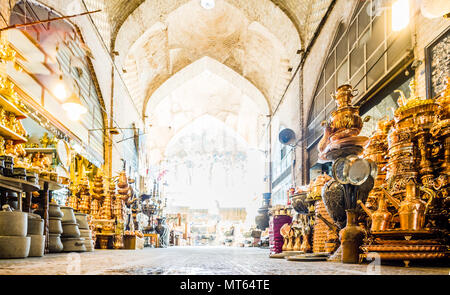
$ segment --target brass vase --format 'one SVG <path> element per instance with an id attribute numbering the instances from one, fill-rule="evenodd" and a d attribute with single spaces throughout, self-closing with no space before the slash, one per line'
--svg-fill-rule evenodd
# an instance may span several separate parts
<path id="1" fill-rule="evenodd" d="M 345 263 L 354 264 L 359 263 L 360 245 L 361 247 L 364 236 L 364 231 L 356 222 L 357 213 L 355 209 L 346 209 L 347 219 L 347 224 L 345 228 L 341 230 L 340 235 L 342 251 L 342 262 Z"/>
<path id="2" fill-rule="evenodd" d="M 122 249 L 124 248 L 123 239 L 123 235 L 119 234 L 120 235 L 115 235 L 114 238 L 114 243 L 113 245 L 114 249 Z"/>
<path id="3" fill-rule="evenodd" d="M 101 249 L 108 249 L 108 247 L 109 237 L 107 236 L 97 236 L 100 248 Z"/>
<path id="4" fill-rule="evenodd" d="M 300 251 L 304 251 L 302 252 L 307 253 L 311 252 L 311 246 L 309 242 L 308 236 L 307 234 L 303 234 L 302 237 L 302 243 L 300 249 Z"/>

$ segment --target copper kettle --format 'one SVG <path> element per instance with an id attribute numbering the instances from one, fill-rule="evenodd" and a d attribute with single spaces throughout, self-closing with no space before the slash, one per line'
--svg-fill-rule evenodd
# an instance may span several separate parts
<path id="1" fill-rule="evenodd" d="M 416 190 L 416 185 L 412 179 L 406 185 L 406 196 L 404 200 L 400 202 L 396 199 L 383 188 L 382 187 L 383 191 L 388 198 L 398 210 L 399 215 L 400 219 L 400 228 L 403 230 L 420 230 L 424 228 L 425 224 L 425 216 L 429 205 L 435 196 L 435 192 L 430 189 L 423 187 L 419 187 L 419 189 L 429 195 L 428 203 L 420 199 L 420 194 Z"/>
<path id="2" fill-rule="evenodd" d="M 357 202 L 369 216 L 372 220 L 371 229 L 372 232 L 380 231 L 384 231 L 390 228 L 391 227 L 392 215 L 387 209 L 387 208 L 384 196 L 380 196 L 379 199 L 378 205 L 378 209 L 374 212 L 367 208 L 361 200 L 358 200 Z"/>

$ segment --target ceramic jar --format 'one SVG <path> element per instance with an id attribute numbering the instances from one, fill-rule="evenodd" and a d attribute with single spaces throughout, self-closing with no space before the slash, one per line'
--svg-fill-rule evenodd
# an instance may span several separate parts
<path id="1" fill-rule="evenodd" d="M 49 237 L 49 252 L 52 253 L 58 253 L 63 251 L 63 245 L 61 241 L 60 234 L 51 234 L 50 232 Z"/>
<path id="2" fill-rule="evenodd" d="M 87 219 L 87 214 L 83 213 L 76 212 L 75 215 L 76 221 L 80 230 L 83 229 L 89 229 L 89 227 Z"/>
<path id="3" fill-rule="evenodd" d="M 59 205 L 54 203 L 50 203 L 49 206 L 49 217 L 60 218 L 62 218 L 64 214 L 63 213 L 61 210 Z"/>
<path id="4" fill-rule="evenodd" d="M 64 214 L 62 218 L 62 223 L 76 223 L 76 219 L 74 213 L 73 208 L 65 206 L 62 206 L 61 209 L 62 213 Z"/>
<path id="5" fill-rule="evenodd" d="M 62 240 L 64 252 L 85 252 L 86 250 L 86 248 L 84 242 L 85 242 L 84 238 L 63 238 Z"/>
<path id="6" fill-rule="evenodd" d="M 14 211 L 0 211 L 0 236 L 19 236 L 24 237 L 27 235 L 28 219 L 28 214 L 24 212 Z"/>
<path id="7" fill-rule="evenodd" d="M 30 257 L 40 257 L 44 256 L 45 244 L 45 236 L 43 235 L 29 235 L 30 239 L 31 238 L 29 254 L 27 255 Z"/>
<path id="8" fill-rule="evenodd" d="M 62 232 L 62 237 L 67 238 L 79 238 L 80 236 L 80 232 L 77 224 L 75 223 L 63 223 L 62 226 L 63 231 Z"/>
<path id="9" fill-rule="evenodd" d="M 43 235 L 44 225 L 44 221 L 38 214 L 28 213 L 28 223 L 27 236 L 30 237 L 30 248 L 28 256 L 31 257 L 41 257 L 44 255 L 45 245 L 45 236 Z"/>
<path id="10" fill-rule="evenodd" d="M 347 216 L 347 224 L 345 228 L 340 231 L 340 236 L 342 251 L 342 262 L 355 264 L 359 262 L 360 247 L 362 243 L 364 236 L 364 230 L 360 226 L 356 224 L 356 210 L 350 209 L 346 210 Z"/>
<path id="11" fill-rule="evenodd" d="M 53 234 L 62 234 L 63 232 L 63 228 L 61 222 L 62 221 L 58 218 L 51 218 L 53 217 L 49 218 L 49 232 Z"/>
<path id="12" fill-rule="evenodd" d="M 14 258 L 24 258 L 28 257 L 30 250 L 31 237 L 21 236 L 0 236 L 0 258 L 7 258 L 5 259 Z"/>
<path id="13" fill-rule="evenodd" d="M 27 235 L 43 235 L 44 225 L 44 221 L 39 215 L 31 213 L 29 213 L 28 216 L 28 220 Z"/>

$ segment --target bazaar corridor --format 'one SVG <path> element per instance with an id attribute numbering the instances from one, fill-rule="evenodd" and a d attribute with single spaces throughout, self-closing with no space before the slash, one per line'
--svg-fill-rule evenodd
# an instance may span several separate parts
<path id="1" fill-rule="evenodd" d="M 193 286 L 233 276 L 224 289 L 209 289 L 208 294 L 238 295 L 245 289 L 259 295 L 289 294 L 282 287 L 290 287 L 301 292 L 304 285 L 295 275 L 308 275 L 312 287 L 325 294 L 324 287 L 365 294 L 366 290 L 347 283 L 330 283 L 338 279 L 362 281 L 384 275 L 442 275 L 437 278 L 450 280 L 450 0 L 0 0 L 0 277 L 9 285 L 22 286 L 6 275 L 16 275 L 29 286 L 60 290 L 36 275 L 48 275 L 50 280 L 64 281 L 64 288 L 83 286 L 84 274 L 90 280 L 112 281 L 95 283 L 101 294 L 120 294 L 115 287 L 125 286 L 129 295 L 140 284 L 153 294 L 153 286 L 166 288 L 164 294 L 183 295 L 202 288 L 184 288 L 172 283 L 180 277 L 194 276 Z M 403 278 L 396 276 L 392 285 L 402 288 L 397 294 L 412 294 L 403 287 L 421 285 L 414 276 L 412 283 L 400 282 Z M 72 285 L 59 275 L 78 275 Z M 269 277 L 265 279 L 236 279 L 236 275 Z M 385 287 L 385 283 L 365 284 L 368 288 Z M 450 285 L 433 283 L 426 287 Z M 251 286 L 258 280 L 265 285 Z M 134 281 L 121 284 L 118 280 Z"/>
<path id="2" fill-rule="evenodd" d="M 279 275 L 283 274 L 294 275 L 362 275 L 371 274 L 394 275 L 450 275 L 450 267 L 424 267 L 414 266 L 407 268 L 399 266 L 392 266 L 382 265 L 378 272 L 366 264 L 360 264 L 354 265 L 330 262 L 291 262 L 284 259 L 268 259 L 268 250 L 256 248 L 210 247 L 172 247 L 155 249 L 147 248 L 141 251 L 125 250 L 99 250 L 94 252 L 47 255 L 41 258 L 31 258 L 24 260 L 0 260 L 0 275 L 46 275 L 79 274 L 86 275 L 90 274 L 97 275 Z"/>

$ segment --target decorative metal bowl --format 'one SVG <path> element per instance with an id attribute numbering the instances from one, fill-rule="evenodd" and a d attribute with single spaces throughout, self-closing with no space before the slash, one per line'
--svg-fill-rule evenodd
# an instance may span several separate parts
<path id="1" fill-rule="evenodd" d="M 292 202 L 292 206 L 295 211 L 300 214 L 308 214 L 309 212 L 309 208 L 311 200 L 308 198 L 308 194 L 306 192 L 294 196 L 291 200 Z"/>

